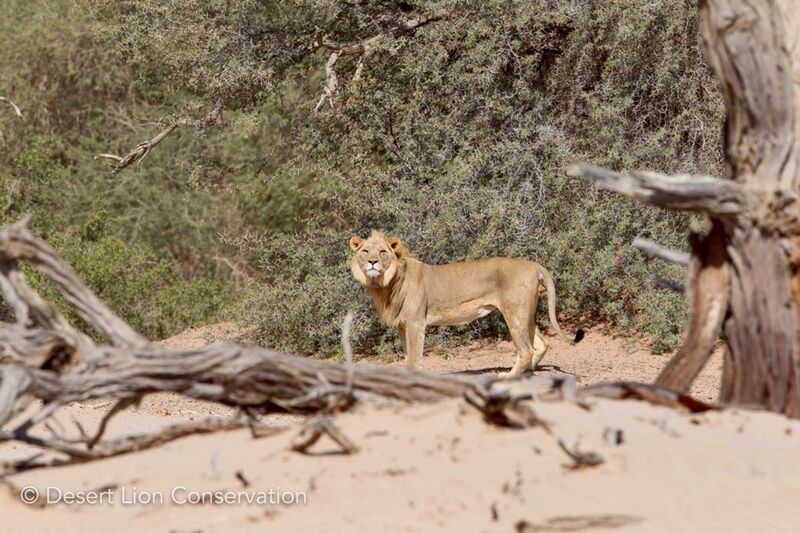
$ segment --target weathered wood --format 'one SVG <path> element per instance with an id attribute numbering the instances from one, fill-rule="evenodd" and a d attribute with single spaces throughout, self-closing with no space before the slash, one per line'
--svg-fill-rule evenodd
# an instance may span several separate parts
<path id="1" fill-rule="evenodd" d="M 765 235 L 756 228 L 749 229 L 737 229 L 732 237 L 729 249 L 732 269 L 730 300 L 730 316 L 725 322 L 724 328 L 729 351 L 728 361 L 729 369 L 724 375 L 721 400 L 746 405 L 757 405 L 792 416 L 800 416 L 800 367 L 798 363 L 798 310 L 796 296 L 792 289 L 791 267 L 780 238 L 774 235 Z"/>
<path id="2" fill-rule="evenodd" d="M 627 382 L 614 382 L 592 385 L 580 390 L 580 399 L 587 400 L 597 397 L 622 400 L 627 399 L 642 400 L 652 404 L 687 410 L 692 413 L 703 412 L 711 410 L 719 410 L 719 406 L 698 400 L 688 395 L 657 385 Z"/>
<path id="3" fill-rule="evenodd" d="M 210 111 L 201 118 L 194 120 L 187 118 L 183 118 L 174 121 L 168 124 L 158 133 L 152 138 L 141 142 L 123 157 L 114 154 L 102 153 L 97 154 L 94 159 L 107 159 L 115 161 L 111 173 L 114 175 L 137 162 L 145 158 L 149 153 L 153 149 L 175 130 L 180 127 L 192 127 L 198 130 L 203 130 L 209 128 L 217 122 L 221 116 L 224 105 L 224 100 L 218 99 Z"/>
<path id="4" fill-rule="evenodd" d="M 159 446 L 186 436 L 249 428 L 260 437 L 281 432 L 282 428 L 262 427 L 254 427 L 252 421 L 241 417 L 226 419 L 214 417 L 193 422 L 170 425 L 155 433 L 130 435 L 102 442 L 100 446 L 89 448 L 82 446 L 80 442 L 71 442 L 58 438 L 45 438 L 26 435 L 26 444 L 61 453 L 63 455 L 46 458 L 35 457 L 24 461 L 0 462 L 3 475 L 47 467 L 65 466 L 118 456 Z M 13 433 L 0 431 L 0 442 L 18 439 Z"/>
<path id="5" fill-rule="evenodd" d="M 23 260 L 27 261 L 53 281 L 57 290 L 74 309 L 79 316 L 105 336 L 116 346 L 141 346 L 147 343 L 146 339 L 137 333 L 126 323 L 118 317 L 82 282 L 73 269 L 61 260 L 47 244 L 32 235 L 27 228 L 27 218 L 0 231 L 0 261 L 5 262 L 0 277 L 6 280 L 1 284 L 6 300 L 10 302 L 17 313 L 22 312 L 23 306 L 40 315 L 35 321 L 45 326 L 55 327 L 49 322 L 58 322 L 60 330 L 66 327 L 66 322 L 52 306 L 28 288 L 18 272 L 14 272 L 16 261 Z M 16 296 L 8 291 L 16 291 Z"/>
<path id="6" fill-rule="evenodd" d="M 709 0 L 701 5 L 701 33 L 707 58 L 721 84 L 722 92 L 726 102 L 725 149 L 732 176 L 741 184 L 764 190 L 772 188 L 797 191 L 800 130 L 796 117 L 798 105 L 797 84 L 800 79 L 800 50 L 795 42 L 800 26 L 796 0 Z"/>
<path id="7" fill-rule="evenodd" d="M 691 315 L 684 343 L 678 352 L 657 378 L 656 384 L 670 388 L 683 393 L 687 392 L 707 361 L 716 345 L 718 334 L 728 307 L 729 277 L 722 224 L 715 223 L 710 233 L 704 237 L 695 236 L 692 240 L 692 247 L 694 254 L 690 265 L 689 282 L 687 292 Z"/>
<path id="8" fill-rule="evenodd" d="M 703 38 L 710 63 L 721 82 L 727 106 L 726 135 L 726 157 L 735 180 L 760 194 L 763 200 L 727 228 L 726 243 L 730 260 L 730 314 L 724 325 L 728 349 L 720 399 L 746 405 L 757 405 L 793 416 L 800 416 L 800 391 L 798 387 L 800 312 L 798 295 L 792 291 L 794 275 L 789 241 L 798 233 L 797 225 L 786 223 L 795 218 L 800 166 L 800 127 L 798 123 L 800 68 L 800 53 L 796 41 L 800 26 L 796 2 L 784 0 L 771 1 L 711 0 L 702 7 Z"/>
<path id="9" fill-rule="evenodd" d="M 589 165 L 576 165 L 568 169 L 568 175 L 591 179 L 596 186 L 611 191 L 619 193 L 652 205 L 673 209 L 703 212 L 720 216 L 728 216 L 740 213 L 746 205 L 746 197 L 744 191 L 737 183 L 706 176 L 668 176 L 651 172 L 639 172 L 628 175 Z"/>
<path id="10" fill-rule="evenodd" d="M 711 217 L 714 230 L 694 244 L 688 287 L 691 318 L 684 346 L 659 376 L 658 383 L 686 391 L 708 357 L 723 319 L 727 346 L 721 390 L 721 400 L 742 405 L 757 406 L 800 418 L 800 198 L 800 47 L 796 37 L 800 32 L 800 11 L 795 0 L 707 0 L 701 3 L 701 33 L 709 62 L 719 79 L 726 104 L 725 153 L 733 182 L 705 177 L 667 177 L 644 172 L 630 176 L 588 166 L 574 167 L 571 173 L 591 178 L 599 186 L 654 205 L 674 209 L 704 212 Z"/>
<path id="11" fill-rule="evenodd" d="M 32 379 L 27 391 L 43 401 L 66 403 L 109 397 L 123 399 L 161 391 L 176 392 L 188 397 L 265 411 L 315 412 L 326 405 L 327 397 L 342 391 L 351 379 L 354 393 L 384 397 L 408 402 L 436 400 L 449 397 L 459 397 L 472 388 L 481 388 L 488 382 L 474 377 L 437 375 L 392 367 L 359 364 L 348 379 L 348 367 L 334 362 L 290 355 L 262 348 L 250 348 L 228 343 L 220 343 L 198 348 L 173 348 L 150 344 L 139 348 L 98 346 L 82 354 L 78 365 L 68 372 L 60 373 L 24 366 Z M 54 335 L 34 330 L 27 330 L 28 342 L 36 354 L 57 352 L 61 349 L 69 350 L 75 340 L 64 335 Z M 21 345 L 18 326 L 0 327 L 0 342 L 4 355 L 19 359 L 24 355 L 11 353 L 9 347 Z"/>
<path id="12" fill-rule="evenodd" d="M 651 240 L 639 237 L 632 241 L 631 246 L 640 250 L 649 257 L 661 259 L 667 262 L 684 266 L 688 266 L 691 256 L 689 253 L 682 252 L 668 249 Z"/>

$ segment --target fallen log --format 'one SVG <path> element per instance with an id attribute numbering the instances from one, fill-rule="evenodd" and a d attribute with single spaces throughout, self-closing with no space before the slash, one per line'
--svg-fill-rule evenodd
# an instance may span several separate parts
<path id="1" fill-rule="evenodd" d="M 333 425 L 333 416 L 359 402 L 429 402 L 460 396 L 481 412 L 487 423 L 512 428 L 542 427 L 550 434 L 549 426 L 537 417 L 529 400 L 544 398 L 523 382 L 495 387 L 496 378 L 455 375 L 438 375 L 406 369 L 372 365 L 353 365 L 348 336 L 351 316 L 345 319 L 342 337 L 346 364 L 295 356 L 264 348 L 225 343 L 193 348 L 168 347 L 150 342 L 132 329 L 87 288 L 74 271 L 43 242 L 29 232 L 26 219 L 0 231 L 0 291 L 16 316 L 16 323 L 0 323 L 0 442 L 14 441 L 52 452 L 1 465 L 1 475 L 37 468 L 87 462 L 154 447 L 188 435 L 249 427 L 255 437 L 275 432 L 262 426 L 256 416 L 275 411 L 316 415 L 303 428 L 294 448 L 303 452 L 325 433 L 350 454 L 358 448 Z M 168 392 L 234 407 L 238 412 L 231 418 L 216 418 L 169 426 L 150 434 L 103 439 L 110 418 L 155 392 Z M 49 422 L 54 414 L 67 403 L 107 399 L 114 403 L 91 435 L 76 422 L 80 437 L 69 436 Z M 56 290 L 107 345 L 73 327 L 55 305 L 43 299 L 26 281 L 17 263 L 25 260 L 53 281 Z M 640 394 L 634 397 L 665 404 L 664 394 Z M 563 387 L 559 379 L 537 380 L 548 389 Z M 580 401 L 574 391 L 560 391 L 560 397 Z M 42 403 L 30 413 L 28 409 L 34 399 Z M 633 384 L 625 390 L 637 390 Z M 41 436 L 44 428 L 50 436 Z"/>
<path id="2" fill-rule="evenodd" d="M 31 468 L 85 462 L 155 446 L 185 435 L 257 426 L 256 415 L 274 412 L 331 415 L 345 410 L 358 401 L 428 402 L 469 395 L 471 404 L 486 411 L 487 421 L 527 428 L 539 422 L 529 407 L 518 402 L 507 392 L 491 390 L 492 379 L 467 376 L 436 375 L 399 368 L 352 364 L 345 325 L 343 337 L 348 364 L 290 355 L 263 348 L 221 343 L 199 348 L 175 348 L 150 343 L 114 314 L 44 242 L 29 233 L 25 219 L 0 231 L 0 290 L 16 317 L 16 323 L 0 323 L 0 441 L 16 441 L 61 454 L 62 457 L 39 460 L 29 459 L 5 465 L 6 473 Z M 154 392 L 173 392 L 189 398 L 218 402 L 238 409 L 238 414 L 230 420 L 215 419 L 169 427 L 150 435 L 137 435 L 114 440 L 102 440 L 110 418 Z M 104 398 L 115 402 L 92 436 L 80 427 L 81 438 L 63 436 L 47 422 L 59 408 L 70 403 Z M 110 343 L 105 345 L 73 327 L 55 305 L 45 300 L 28 285 L 18 263 L 25 260 L 51 280 L 59 293 L 88 325 Z M 34 400 L 41 400 L 41 407 L 20 422 L 15 420 Z M 50 438 L 41 437 L 41 427 L 52 433 Z M 14 420 L 15 427 L 3 428 Z"/>

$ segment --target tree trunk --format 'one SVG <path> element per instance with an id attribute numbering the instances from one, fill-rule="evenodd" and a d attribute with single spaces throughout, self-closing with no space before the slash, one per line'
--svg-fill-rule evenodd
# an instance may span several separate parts
<path id="1" fill-rule="evenodd" d="M 722 325 L 727 346 L 721 391 L 722 402 L 761 407 L 796 417 L 800 416 L 800 208 L 798 198 L 800 183 L 800 41 L 800 17 L 795 0 L 707 0 L 701 3 L 701 32 L 707 57 L 720 82 L 727 109 L 725 129 L 725 153 L 732 182 L 706 177 L 668 177 L 646 172 L 628 176 L 584 166 L 571 169 L 571 173 L 594 179 L 598 185 L 662 207 L 703 212 L 711 218 L 712 230 L 708 235 L 694 239 L 687 287 L 691 316 L 684 345 L 661 374 L 656 383 L 682 391 L 688 390 L 712 351 Z"/>
<path id="2" fill-rule="evenodd" d="M 703 36 L 710 63 L 721 81 L 728 111 L 725 133 L 726 157 L 734 179 L 751 190 L 752 206 L 727 224 L 725 239 L 731 273 L 729 314 L 724 326 L 728 352 L 721 396 L 722 401 L 761 406 L 793 416 L 800 415 L 798 331 L 800 294 L 792 290 L 798 283 L 793 265 L 796 261 L 792 244 L 798 236 L 797 220 L 798 164 L 800 155 L 797 114 L 800 104 L 797 93 L 800 56 L 795 37 L 800 30 L 795 0 L 760 1 L 728 0 L 710 0 L 703 7 Z"/>

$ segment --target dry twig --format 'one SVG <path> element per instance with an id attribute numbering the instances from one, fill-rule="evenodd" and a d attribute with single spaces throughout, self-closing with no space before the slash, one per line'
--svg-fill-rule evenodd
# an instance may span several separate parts
<path id="1" fill-rule="evenodd" d="M 572 470 L 577 470 L 589 467 L 599 466 L 605 462 L 604 458 L 599 454 L 595 452 L 581 452 L 576 444 L 573 449 L 569 449 L 561 439 L 558 439 L 558 444 L 562 451 L 570 457 L 574 463 L 563 466 Z"/>
<path id="2" fill-rule="evenodd" d="M 213 108 L 202 118 L 195 120 L 185 118 L 174 121 L 169 124 L 156 135 L 152 138 L 139 143 L 136 147 L 123 157 L 112 154 L 104 153 L 97 154 L 94 159 L 108 159 L 116 162 L 113 166 L 112 171 L 112 175 L 116 174 L 133 164 L 142 160 L 147 156 L 149 152 L 161 142 L 178 127 L 193 127 L 199 130 L 205 129 L 215 124 L 219 119 L 221 115 L 223 107 L 223 100 L 219 99 L 215 104 Z"/>
<path id="3" fill-rule="evenodd" d="M 23 118 L 23 115 L 20 108 L 11 100 L 6 97 L 0 96 L 0 102 L 5 102 L 10 105 L 13 109 L 15 113 L 19 118 Z"/>
<path id="4" fill-rule="evenodd" d="M 691 256 L 689 253 L 682 252 L 668 249 L 651 240 L 638 237 L 631 243 L 631 246 L 640 250 L 649 257 L 661 259 L 665 261 L 683 266 L 688 266 Z"/>
<path id="5" fill-rule="evenodd" d="M 322 93 L 314 109 L 316 114 L 327 102 L 333 110 L 333 97 L 339 86 L 339 80 L 334 67 L 341 56 L 356 56 L 356 68 L 351 81 L 357 82 L 362 76 L 366 62 L 373 53 L 384 43 L 410 33 L 431 23 L 447 18 L 452 15 L 452 11 L 441 11 L 427 15 L 400 21 L 377 34 L 359 41 L 351 42 L 342 42 L 335 40 L 328 34 L 317 28 L 314 38 L 309 46 L 309 51 L 314 52 L 322 47 L 331 51 L 325 66 L 326 80 Z"/>

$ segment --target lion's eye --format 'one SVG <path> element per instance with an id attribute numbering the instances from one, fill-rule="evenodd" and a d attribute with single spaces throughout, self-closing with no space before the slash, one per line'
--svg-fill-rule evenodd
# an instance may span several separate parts
<path id="1" fill-rule="evenodd" d="M 367 250 L 363 250 L 362 249 L 361 254 L 365 256 L 368 255 L 368 251 Z"/>
<path id="2" fill-rule="evenodd" d="M 382 257 L 386 257 L 388 255 L 386 251 L 385 250 L 381 250 L 380 252 L 380 256 Z"/>

